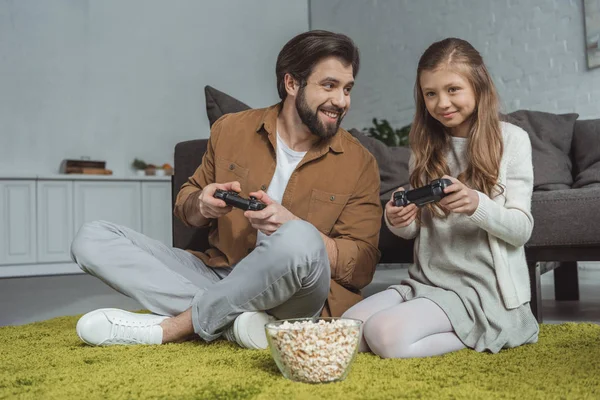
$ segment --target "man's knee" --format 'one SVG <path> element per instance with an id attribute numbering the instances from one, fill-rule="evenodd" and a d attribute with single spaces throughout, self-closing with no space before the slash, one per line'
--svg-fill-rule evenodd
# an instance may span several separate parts
<path id="1" fill-rule="evenodd" d="M 283 246 L 286 252 L 290 254 L 297 252 L 310 255 L 324 253 L 326 254 L 325 244 L 318 230 L 311 224 L 305 221 L 299 220 L 294 220 L 286 223 L 281 226 L 278 231 L 280 234 L 277 246 Z"/>
<path id="2" fill-rule="evenodd" d="M 88 272 L 86 268 L 91 264 L 89 261 L 93 259 L 98 251 L 99 239 L 104 238 L 109 234 L 111 234 L 111 230 L 109 228 L 110 223 L 99 220 L 83 224 L 75 236 L 70 249 L 72 260 L 78 264 L 83 271 Z"/>
<path id="3" fill-rule="evenodd" d="M 295 221 L 288 222 L 281 226 L 277 232 L 271 238 L 267 245 L 267 252 L 275 260 L 274 267 L 285 269 L 291 267 L 298 270 L 299 275 L 304 276 L 320 277 L 326 275 L 328 280 L 330 275 L 329 268 L 329 260 L 325 245 L 317 229 L 311 224 L 304 221 Z"/>

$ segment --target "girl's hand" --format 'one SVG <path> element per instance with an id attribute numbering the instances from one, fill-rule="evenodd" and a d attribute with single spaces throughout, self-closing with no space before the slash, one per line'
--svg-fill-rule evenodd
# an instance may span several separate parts
<path id="1" fill-rule="evenodd" d="M 393 201 L 393 194 L 390 200 L 386 205 L 385 210 L 388 221 L 392 226 L 397 227 L 405 227 L 411 224 L 415 220 L 418 210 L 416 205 L 412 203 L 404 207 L 398 207 L 394 206 Z M 399 191 L 404 190 L 403 188 L 400 188 L 393 193 Z"/>
<path id="2" fill-rule="evenodd" d="M 440 200 L 439 204 L 442 208 L 455 213 L 461 213 L 469 215 L 469 216 L 473 214 L 479 205 L 479 197 L 476 191 L 469 188 L 457 179 L 446 175 L 442 177 L 452 181 L 452 184 L 443 190 L 447 195 L 442 199 Z"/>

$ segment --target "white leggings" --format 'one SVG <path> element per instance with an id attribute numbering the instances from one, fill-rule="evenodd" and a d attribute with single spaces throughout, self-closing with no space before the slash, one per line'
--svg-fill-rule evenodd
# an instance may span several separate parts
<path id="1" fill-rule="evenodd" d="M 466 348 L 456 335 L 448 318 L 443 310 L 435 303 L 427 299 L 421 298 L 405 301 L 396 290 L 388 289 L 367 298 L 346 311 L 343 316 L 364 321 L 363 330 L 363 337 L 359 346 L 359 352 L 372 352 L 383 358 L 402 358 L 425 357 L 439 355 Z"/>

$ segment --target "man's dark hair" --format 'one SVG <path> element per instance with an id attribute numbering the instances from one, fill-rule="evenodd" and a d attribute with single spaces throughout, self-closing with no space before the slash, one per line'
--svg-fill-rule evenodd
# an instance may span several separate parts
<path id="1" fill-rule="evenodd" d="M 301 86 L 304 86 L 315 65 L 323 59 L 332 56 L 339 58 L 348 65 L 352 64 L 353 74 L 353 78 L 357 75 L 359 68 L 360 61 L 358 49 L 354 43 L 348 36 L 327 31 L 321 30 L 313 30 L 298 35 L 287 42 L 278 55 L 276 66 L 277 88 L 281 100 L 285 100 L 287 96 L 284 80 L 285 74 L 288 73 L 299 82 Z"/>

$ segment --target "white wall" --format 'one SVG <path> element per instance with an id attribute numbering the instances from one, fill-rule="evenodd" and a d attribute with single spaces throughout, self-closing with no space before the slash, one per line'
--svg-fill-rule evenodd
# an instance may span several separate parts
<path id="1" fill-rule="evenodd" d="M 578 112 L 581 118 L 600 118 L 600 68 L 588 70 L 584 50 L 585 43 L 582 0 L 335 0 L 310 0 L 310 28 L 333 30 L 347 34 L 354 39 L 361 51 L 361 68 L 352 99 L 352 109 L 346 118 L 343 126 L 361 128 L 370 125 L 372 117 L 385 118 L 398 127 L 410 123 L 414 112 L 413 89 L 417 62 L 424 50 L 432 43 L 447 37 L 454 36 L 468 40 L 481 52 L 498 88 L 504 105 L 503 110 L 509 112 L 518 109 L 532 109 L 556 113 Z"/>
<path id="2" fill-rule="evenodd" d="M 275 85 L 275 61 L 280 48 L 294 35 L 308 29 L 308 5 L 306 1 L 288 0 L 222 0 L 216 1 L 184 0 L 0 0 L 0 175 L 19 173 L 47 174 L 57 172 L 61 159 L 85 156 L 108 161 L 107 167 L 122 175 L 131 174 L 129 165 L 135 156 L 154 163 L 172 162 L 174 146 L 178 141 L 208 137 L 209 129 L 206 115 L 203 88 L 207 84 L 232 94 L 255 107 L 268 105 L 278 101 Z"/>

